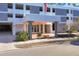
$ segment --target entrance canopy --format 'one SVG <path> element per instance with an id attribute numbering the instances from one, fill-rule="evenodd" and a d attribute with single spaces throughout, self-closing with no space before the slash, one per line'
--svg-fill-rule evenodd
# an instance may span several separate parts
<path id="1" fill-rule="evenodd" d="M 14 24 L 18 24 L 28 21 L 37 21 L 44 22 L 42 21 L 47 22 L 53 22 L 58 21 L 59 22 L 60 21 L 60 17 L 56 16 L 44 15 L 31 14 L 27 14 L 24 18 L 20 19 L 22 18 L 18 19 L 16 19 L 14 20 Z"/>

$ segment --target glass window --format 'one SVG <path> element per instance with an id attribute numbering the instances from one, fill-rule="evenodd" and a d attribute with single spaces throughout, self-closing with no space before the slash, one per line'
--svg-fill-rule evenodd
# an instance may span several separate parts
<path id="1" fill-rule="evenodd" d="M 52 12 L 55 12 L 55 8 L 52 8 Z"/>
<path id="2" fill-rule="evenodd" d="M 49 33 L 48 29 L 49 27 L 49 25 L 45 25 L 45 33 Z"/>
<path id="3" fill-rule="evenodd" d="M 69 20 L 69 17 L 66 17 L 67 20 Z"/>
<path id="4" fill-rule="evenodd" d="M 30 6 L 28 5 L 26 5 L 26 10 L 30 10 Z"/>
<path id="5" fill-rule="evenodd" d="M 62 6 L 66 4 L 67 3 L 57 3 L 57 5 L 62 5 Z"/>
<path id="6" fill-rule="evenodd" d="M 73 6 L 78 7 L 79 7 L 79 3 L 73 3 Z"/>
<path id="7" fill-rule="evenodd" d="M 47 8 L 47 12 L 50 12 L 50 8 Z"/>
<path id="8" fill-rule="evenodd" d="M 34 25 L 34 32 L 36 32 L 36 25 Z"/>
<path id="9" fill-rule="evenodd" d="M 39 32 L 39 25 L 37 25 L 37 32 Z"/>
<path id="10" fill-rule="evenodd" d="M 12 3 L 8 3 L 8 8 L 13 8 L 13 4 Z"/>
<path id="11" fill-rule="evenodd" d="M 16 14 L 16 18 L 23 18 L 23 14 Z"/>
<path id="12" fill-rule="evenodd" d="M 22 9 L 23 11 L 23 4 L 16 4 L 16 9 Z"/>
<path id="13" fill-rule="evenodd" d="M 44 8 L 40 7 L 40 11 L 43 11 L 43 9 Z"/>
<path id="14" fill-rule="evenodd" d="M 39 25 L 33 25 L 32 30 L 32 32 L 37 33 L 39 32 Z"/>
<path id="15" fill-rule="evenodd" d="M 13 14 L 10 14 L 9 12 L 8 17 L 13 17 Z"/>
<path id="16" fill-rule="evenodd" d="M 67 8 L 66 12 L 69 13 L 69 10 Z"/>
<path id="17" fill-rule="evenodd" d="M 52 29 L 54 32 L 55 28 L 55 23 L 52 23 Z"/>

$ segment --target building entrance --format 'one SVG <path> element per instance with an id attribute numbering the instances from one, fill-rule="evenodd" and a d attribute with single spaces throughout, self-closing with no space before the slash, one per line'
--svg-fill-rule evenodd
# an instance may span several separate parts
<path id="1" fill-rule="evenodd" d="M 11 34 L 12 30 L 12 24 L 7 24 L 3 23 L 5 24 L 0 24 L 0 32 L 10 32 Z"/>
<path id="2" fill-rule="evenodd" d="M 55 31 L 55 23 L 52 23 L 52 30 Z"/>

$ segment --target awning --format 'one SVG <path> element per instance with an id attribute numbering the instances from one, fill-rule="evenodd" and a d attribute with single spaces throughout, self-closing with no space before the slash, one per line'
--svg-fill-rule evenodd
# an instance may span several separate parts
<path id="1" fill-rule="evenodd" d="M 39 21 L 44 22 L 42 21 L 47 22 L 53 22 L 58 21 L 59 22 L 60 21 L 60 17 L 56 16 L 43 15 L 31 14 L 27 14 L 25 18 L 20 19 L 16 19 L 14 20 L 14 24 L 18 24 L 28 21 L 37 21 L 41 22 Z"/>

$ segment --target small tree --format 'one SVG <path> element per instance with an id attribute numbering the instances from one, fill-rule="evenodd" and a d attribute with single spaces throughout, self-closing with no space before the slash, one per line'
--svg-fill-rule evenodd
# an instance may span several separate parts
<path id="1" fill-rule="evenodd" d="M 77 29 L 74 25 L 70 26 L 70 29 L 68 29 L 68 25 L 63 26 L 66 28 L 64 30 L 68 33 L 69 33 L 70 36 L 71 34 L 77 32 Z"/>
<path id="2" fill-rule="evenodd" d="M 64 25 L 64 29 L 68 34 L 69 32 L 69 35 L 70 37 L 72 33 L 77 32 L 77 29 L 74 22 L 70 21 L 69 23 L 66 23 L 65 27 Z"/>

